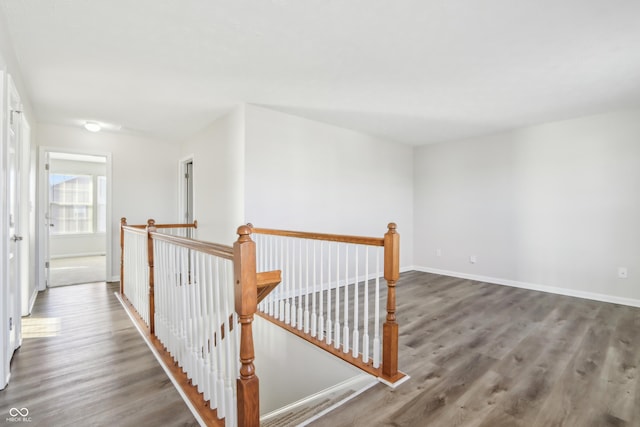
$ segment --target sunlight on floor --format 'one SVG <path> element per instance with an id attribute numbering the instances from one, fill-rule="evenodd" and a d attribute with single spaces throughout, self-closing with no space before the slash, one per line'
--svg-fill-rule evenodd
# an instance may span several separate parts
<path id="1" fill-rule="evenodd" d="M 42 318 L 26 317 L 22 319 L 22 335 L 23 339 L 34 338 L 53 337 L 59 335 L 61 330 L 61 318 Z"/>

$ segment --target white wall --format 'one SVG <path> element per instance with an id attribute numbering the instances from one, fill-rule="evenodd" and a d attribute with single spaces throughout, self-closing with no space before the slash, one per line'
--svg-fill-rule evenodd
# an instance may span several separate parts
<path id="1" fill-rule="evenodd" d="M 150 217 L 159 222 L 172 223 L 177 221 L 177 160 L 179 156 L 179 145 L 172 142 L 113 132 L 90 133 L 79 127 L 75 127 L 39 124 L 37 135 L 37 144 L 61 151 L 70 150 L 84 153 L 103 154 L 110 153 L 112 160 L 112 190 L 111 223 L 112 227 L 111 244 L 112 262 L 111 268 L 113 280 L 118 278 L 120 261 L 119 222 L 121 217 L 126 217 L 129 224 L 144 224 Z"/>
<path id="2" fill-rule="evenodd" d="M 495 282 L 636 305 L 640 304 L 640 153 L 640 111 L 608 114 L 535 126 L 497 135 L 418 147 L 415 158 L 415 264 L 425 270 L 490 280 Z M 617 273 L 620 266 L 628 268 L 629 279 L 618 279 Z M 469 264 L 469 255 L 477 255 L 477 264 Z M 436 256 L 436 249 L 441 249 L 442 255 Z"/>
<path id="3" fill-rule="evenodd" d="M 245 190 L 246 220 L 258 227 L 291 229 L 296 230 L 382 237 L 389 222 L 396 222 L 401 236 L 401 267 L 412 266 L 413 236 L 413 150 L 411 146 L 387 141 L 346 129 L 251 105 L 246 105 L 246 185 Z"/>
<path id="4" fill-rule="evenodd" d="M 198 220 L 197 239 L 231 245 L 237 238 L 236 229 L 242 223 L 244 216 L 244 204 L 243 200 L 244 186 L 244 108 L 240 106 L 225 116 L 217 120 L 205 129 L 181 144 L 181 158 L 193 157 L 194 209 L 194 219 Z"/>

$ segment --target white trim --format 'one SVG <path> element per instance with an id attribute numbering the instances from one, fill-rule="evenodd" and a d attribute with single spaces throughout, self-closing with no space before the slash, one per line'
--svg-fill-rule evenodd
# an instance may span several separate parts
<path id="1" fill-rule="evenodd" d="M 597 293 L 564 288 L 511 280 L 458 272 L 427 267 L 415 267 L 414 269 L 418 271 L 442 275 L 462 278 L 476 281 L 520 288 L 585 299 L 636 307 L 640 307 L 640 300 Z"/>
<path id="2" fill-rule="evenodd" d="M 109 282 L 119 282 L 120 280 L 120 276 L 118 275 L 114 275 L 116 276 L 111 276 L 111 280 L 106 280 Z"/>
<path id="3" fill-rule="evenodd" d="M 414 266 L 409 266 L 405 267 L 400 267 L 399 272 L 402 273 L 403 273 L 416 270 L 417 268 Z"/>
<path id="4" fill-rule="evenodd" d="M 33 291 L 33 292 L 29 299 L 28 308 L 28 314 L 26 315 L 30 315 L 32 313 L 35 302 L 37 298 L 38 292 L 38 291 L 35 287 Z"/>
<path id="5" fill-rule="evenodd" d="M 339 392 L 352 386 L 356 386 L 359 382 L 369 379 L 368 383 L 364 385 L 362 389 L 354 391 L 354 393 L 339 401 L 322 411 L 323 412 L 334 409 L 354 397 L 366 390 L 377 384 L 377 378 L 367 373 L 361 373 L 353 377 L 296 401 L 274 410 L 260 417 L 261 423 L 269 420 L 288 412 L 305 406 L 321 399 L 333 393 Z M 305 420 L 301 425 L 307 425 L 310 420 Z"/>
<path id="6" fill-rule="evenodd" d="M 38 275 L 38 289 L 43 291 L 46 287 L 43 281 L 44 277 L 44 248 L 43 234 L 48 233 L 48 229 L 43 217 L 46 210 L 44 206 L 45 200 L 45 191 L 48 191 L 48 183 L 44 182 L 44 172 L 45 153 L 49 152 L 97 156 L 104 157 L 106 162 L 107 195 L 106 218 L 105 246 L 106 248 L 106 267 L 105 276 L 109 277 L 113 275 L 112 263 L 112 244 L 113 230 L 112 217 L 113 201 L 112 194 L 113 190 L 112 169 L 112 153 L 90 150 L 65 148 L 48 146 L 39 146 L 39 155 L 37 175 L 39 184 L 37 190 L 38 211 L 37 218 L 39 222 L 38 233 L 38 242 L 39 254 L 37 267 Z"/>
<path id="7" fill-rule="evenodd" d="M 307 425 L 319 419 L 330 412 L 343 405 L 354 398 L 363 393 L 378 383 L 374 382 L 373 383 L 351 394 L 340 401 L 332 405 L 299 424 L 298 427 L 302 427 Z"/>
<path id="8" fill-rule="evenodd" d="M 394 383 L 392 383 L 380 377 L 378 377 L 378 381 L 383 384 L 393 389 L 395 389 L 402 384 L 409 380 L 411 377 L 407 374 L 401 371 L 400 372 L 404 374 L 404 377 Z"/>

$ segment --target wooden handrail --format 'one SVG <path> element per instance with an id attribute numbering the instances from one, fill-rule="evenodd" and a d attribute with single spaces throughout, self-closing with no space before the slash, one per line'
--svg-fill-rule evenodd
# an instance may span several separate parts
<path id="1" fill-rule="evenodd" d="M 193 223 L 177 224 L 160 224 L 156 225 L 156 228 L 160 229 L 169 228 L 197 228 L 198 224 L 196 219 Z"/>
<path id="2" fill-rule="evenodd" d="M 386 317 L 382 327 L 382 354 L 380 367 L 374 368 L 372 363 L 364 363 L 332 345 L 327 344 L 311 335 L 280 320 L 264 313 L 258 314 L 347 361 L 392 383 L 404 378 L 404 374 L 398 370 L 398 354 L 399 328 L 396 317 L 396 286 L 399 279 L 400 261 L 399 255 L 400 247 L 400 237 L 395 223 L 389 223 L 384 238 L 378 238 L 292 231 L 261 228 L 255 228 L 252 224 L 248 224 L 254 233 L 268 235 L 305 239 L 319 240 L 342 243 L 383 247 L 384 257 L 383 276 L 387 283 L 387 294 Z M 257 293 L 261 295 L 260 288 Z"/>
<path id="3" fill-rule="evenodd" d="M 233 248 L 230 246 L 212 243 L 199 240 L 156 232 L 152 232 L 151 235 L 154 240 L 164 241 L 186 248 L 223 258 L 233 260 Z"/>
<path id="4" fill-rule="evenodd" d="M 252 228 L 252 232 L 256 234 L 274 235 L 306 239 L 330 241 L 344 243 L 358 244 L 372 246 L 384 246 L 384 239 L 382 238 L 355 236 L 320 233 L 316 233 L 296 231 L 261 228 L 254 228 L 249 222 L 248 226 Z"/>
<path id="5" fill-rule="evenodd" d="M 146 225 L 142 227 L 135 225 L 122 225 L 121 228 L 130 232 L 142 235 L 147 233 L 146 232 Z M 123 218 L 121 219 L 125 220 L 127 219 Z"/>
<path id="6" fill-rule="evenodd" d="M 282 281 L 282 277 L 281 270 L 274 270 L 265 272 L 257 273 L 257 302 L 258 304 L 268 296 Z"/>
<path id="7" fill-rule="evenodd" d="M 181 224 L 183 223 L 167 224 L 156 224 L 156 229 L 177 228 L 197 228 L 198 224 L 196 219 L 193 223 L 187 223 Z M 122 218 L 120 221 L 125 220 L 125 224 L 123 224 L 129 228 L 144 229 L 147 227 L 147 224 L 142 224 L 130 225 L 126 224 L 126 218 Z"/>

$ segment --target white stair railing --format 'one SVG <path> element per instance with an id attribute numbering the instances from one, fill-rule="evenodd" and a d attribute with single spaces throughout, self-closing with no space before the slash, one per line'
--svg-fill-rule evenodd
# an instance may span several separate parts
<path id="1" fill-rule="evenodd" d="M 380 279 L 384 277 L 384 239 L 302 233 L 254 228 L 254 237 L 257 247 L 257 265 L 258 271 L 279 269 L 283 271 L 283 281 L 258 307 L 259 311 L 282 322 L 286 325 L 353 357 L 377 369 L 381 366 L 381 343 L 380 326 L 386 312 L 379 301 L 387 295 L 380 291 Z"/>
<path id="2" fill-rule="evenodd" d="M 147 234 L 144 228 L 132 228 L 126 228 L 123 232 L 123 238 L 124 244 L 128 251 L 123 251 L 123 268 L 121 273 L 123 276 L 122 284 L 123 282 L 122 292 L 135 309 L 146 325 L 149 326 L 150 322 L 149 313 L 149 273 L 147 243 Z"/>
<path id="3" fill-rule="evenodd" d="M 176 361 L 212 409 L 216 409 L 219 419 L 225 418 L 225 425 L 236 426 L 236 380 L 239 370 L 239 337 L 238 318 L 234 310 L 234 283 L 233 254 L 230 248 L 215 255 L 194 250 L 158 239 L 154 239 L 155 265 L 155 332 L 157 337 Z"/>
<path id="4" fill-rule="evenodd" d="M 157 351 L 167 370 L 178 382 L 195 409 L 207 425 L 259 427 L 259 382 L 255 373 L 252 325 L 259 295 L 263 299 L 281 280 L 279 271 L 256 273 L 255 244 L 252 240 L 250 226 L 238 227 L 238 239 L 232 247 L 188 238 L 185 229 L 195 228 L 198 223 L 158 225 L 151 219 L 145 225 L 127 225 L 126 218 L 121 219 L 121 292 L 126 308 L 139 314 L 134 318 Z"/>

